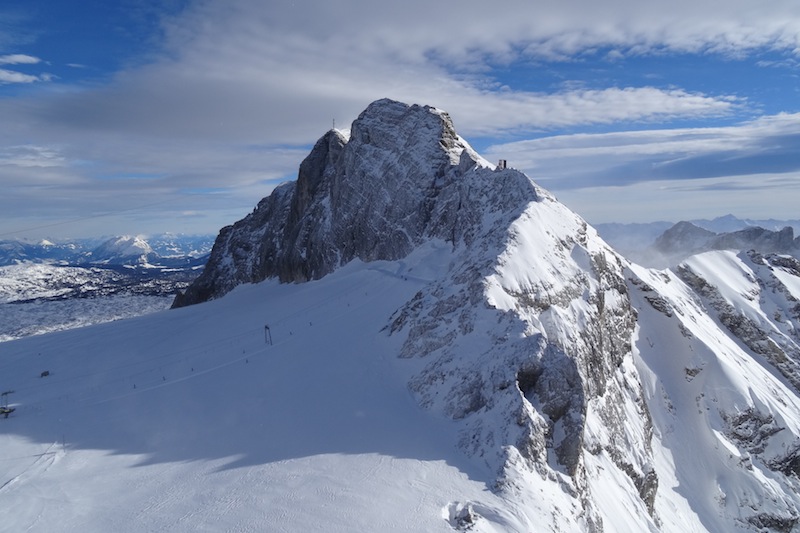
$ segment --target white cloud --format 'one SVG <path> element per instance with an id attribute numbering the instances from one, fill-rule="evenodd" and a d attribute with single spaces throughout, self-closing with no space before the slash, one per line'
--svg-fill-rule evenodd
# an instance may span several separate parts
<path id="1" fill-rule="evenodd" d="M 714 178 L 693 181 L 655 180 L 638 182 L 626 187 L 599 186 L 565 190 L 556 193 L 558 199 L 573 209 L 591 223 L 596 224 L 610 222 L 651 222 L 655 220 L 666 220 L 675 222 L 700 218 L 711 218 L 731 214 L 744 218 L 789 220 L 797 218 L 797 206 L 800 199 L 800 172 L 779 175 L 767 174 Z"/>
<path id="2" fill-rule="evenodd" d="M 309 143 L 335 118 L 346 123 L 371 101 L 386 96 L 410 102 L 433 104 L 449 111 L 465 134 L 491 134 L 501 130 L 563 127 L 575 125 L 724 115 L 743 103 L 730 95 L 715 95 L 646 87 L 615 87 L 591 90 L 566 90 L 553 94 L 500 89 L 482 75 L 489 61 L 510 61 L 522 57 L 568 57 L 609 46 L 604 57 L 666 50 L 745 50 L 758 46 L 794 48 L 799 44 L 792 20 L 800 24 L 800 12 L 793 1 L 775 1 L 769 9 L 753 9 L 746 0 L 732 0 L 721 13 L 694 1 L 679 0 L 675 3 L 646 3 L 630 0 L 615 0 L 614 5 L 582 2 L 538 2 L 510 0 L 490 5 L 476 0 L 463 0 L 456 9 L 445 3 L 414 0 L 400 4 L 351 0 L 337 3 L 310 1 L 268 3 L 252 0 L 209 1 L 194 3 L 185 11 L 164 21 L 165 45 L 160 61 L 120 73 L 112 84 L 34 104 L 34 113 L 52 122 L 103 131 L 120 129 L 144 135 L 237 139 L 255 142 Z"/>
<path id="3" fill-rule="evenodd" d="M 63 226 L 44 228 L 51 237 L 134 232 L 152 232 L 160 228 L 187 232 L 185 211 L 196 211 L 204 215 L 195 218 L 195 231 L 212 233 L 250 212 L 257 200 L 268 194 L 277 183 L 295 176 L 299 162 L 307 154 L 305 149 L 229 146 L 212 143 L 133 139 L 122 135 L 112 135 L 99 139 L 88 132 L 75 131 L 70 143 L 43 145 L 19 145 L 0 150 L 0 173 L 3 177 L 3 193 L 0 197 L 0 211 L 6 220 L 23 219 L 32 215 L 49 220 L 65 222 Z M 88 222 L 72 223 L 72 219 L 81 219 L 102 213 L 101 224 L 92 218 Z M 42 222 L 30 222 L 13 227 L 39 227 Z M 0 233 L 8 231 L 9 223 L 0 224 Z M 216 190 L 216 195 L 205 194 L 206 190 Z"/>
<path id="4" fill-rule="evenodd" d="M 756 173 L 771 166 L 779 166 L 790 172 L 800 169 L 800 114 L 783 114 L 760 118 L 734 126 L 721 127 L 660 129 L 592 134 L 577 134 L 546 137 L 491 146 L 486 151 L 488 156 L 507 159 L 520 168 L 551 181 L 553 188 L 580 187 L 601 180 L 610 185 L 619 185 L 659 178 L 692 179 Z"/>
<path id="5" fill-rule="evenodd" d="M 788 50 L 797 48 L 800 38 L 796 30 L 800 9 L 794 0 L 772 0 L 768 6 L 745 0 L 729 0 L 722 9 L 716 3 L 681 0 L 670 2 L 642 2 L 638 0 L 614 0 L 610 2 L 505 0 L 489 4 L 476 0 L 462 0 L 457 6 L 444 2 L 435 3 L 412 0 L 401 3 L 378 3 L 356 0 L 337 2 L 308 1 L 263 3 L 256 0 L 233 0 L 222 2 L 202 2 L 168 26 L 171 47 L 182 50 L 196 42 L 207 41 L 209 51 L 220 34 L 239 35 L 242 40 L 283 40 L 290 48 L 302 41 L 312 42 L 359 56 L 371 53 L 391 57 L 396 61 L 425 63 L 432 56 L 448 61 L 469 63 L 481 56 L 508 59 L 520 53 L 538 57 L 571 57 L 575 54 L 602 47 L 616 48 L 627 54 L 661 52 L 667 49 L 677 51 L 735 53 L 760 47 Z"/>
<path id="6" fill-rule="evenodd" d="M 727 127 L 667 129 L 591 134 L 553 136 L 492 146 L 484 154 L 491 159 L 507 159 L 510 165 L 522 170 L 592 222 L 650 221 L 655 217 L 674 220 L 717 216 L 732 213 L 740 216 L 794 218 L 800 198 L 800 114 L 778 114 Z"/>
<path id="7" fill-rule="evenodd" d="M 348 123 L 371 101 L 384 97 L 433 105 L 448 110 L 465 135 L 486 135 L 509 130 L 565 127 L 583 124 L 606 124 L 618 121 L 647 121 L 686 117 L 692 118 L 725 115 L 743 103 L 732 96 L 692 93 L 684 90 L 635 87 L 565 90 L 552 94 L 522 90 L 501 89 L 479 74 L 462 75 L 429 54 L 440 44 L 442 20 L 433 25 L 429 9 L 418 25 L 377 35 L 372 26 L 389 28 L 390 14 L 355 25 L 332 13 L 334 20 L 320 21 L 315 14 L 282 24 L 293 13 L 263 12 L 257 7 L 245 12 L 239 1 L 239 10 L 208 3 L 171 24 L 166 55 L 161 61 L 122 73 L 108 86 L 60 95 L 48 101 L 34 103 L 30 108 L 50 122 L 103 131 L 118 129 L 149 136 L 237 139 L 243 142 L 311 143 L 333 119 Z M 488 54 L 505 53 L 513 47 L 508 38 L 483 25 L 483 32 L 498 36 L 498 43 L 486 43 L 487 49 L 463 50 L 479 62 Z M 455 41 L 464 40 L 457 27 L 446 34 Z"/>
<path id="8" fill-rule="evenodd" d="M 11 54 L 0 56 L 0 64 L 38 64 L 41 60 L 36 57 L 24 54 Z"/>
<path id="9" fill-rule="evenodd" d="M 720 116 L 730 113 L 739 103 L 733 97 L 715 97 L 678 90 L 663 90 L 651 87 L 629 88 L 595 90 L 578 90 L 547 94 L 516 92 L 488 92 L 471 94 L 469 99 L 466 92 L 449 94 L 454 104 L 450 106 L 452 115 L 467 118 L 462 121 L 466 133 L 487 135 L 509 130 L 549 128 L 612 123 Z"/>
<path id="10" fill-rule="evenodd" d="M 48 147 L 33 145 L 19 145 L 0 148 L 0 166 L 37 167 L 45 167 L 62 166 L 65 164 L 65 160 L 56 147 Z"/>
<path id="11" fill-rule="evenodd" d="M 794 0 L 773 0 L 767 6 L 747 0 L 729 0 L 722 9 L 708 2 L 617 0 L 611 2 L 506 0 L 492 3 L 470 0 L 453 3 L 410 0 L 401 3 L 360 0 L 320 1 L 204 0 L 163 21 L 164 48 L 151 56 L 151 62 L 119 71 L 107 85 L 56 87 L 33 96 L 0 99 L 4 128 L 0 132 L 0 146 L 18 146 L 21 138 L 38 147 L 58 146 L 59 164 L 35 166 L 16 160 L 14 176 L 70 181 L 72 186 L 55 191 L 61 196 L 85 201 L 75 209 L 127 201 L 147 202 L 147 198 L 173 198 L 176 211 L 229 212 L 253 204 L 271 188 L 271 181 L 293 176 L 306 148 L 335 121 L 346 126 L 370 101 L 384 97 L 437 106 L 450 112 L 461 134 L 471 136 L 617 123 L 650 123 L 677 118 L 701 119 L 734 114 L 749 103 L 733 94 L 714 94 L 651 86 L 565 87 L 553 92 L 498 87 L 490 75 L 492 66 L 549 60 L 574 61 L 593 55 L 618 62 L 631 55 L 662 54 L 676 51 L 733 55 L 768 49 L 792 53 L 800 47 L 800 4 Z M 617 182 L 632 183 L 637 170 L 659 164 L 663 173 L 693 154 L 714 154 L 736 144 L 735 134 L 690 130 L 668 134 L 655 130 L 614 136 L 559 137 L 494 148 L 490 154 L 502 154 L 514 164 L 553 179 L 571 175 L 575 193 L 604 169 L 621 169 L 629 173 Z M 51 199 L 21 185 L 14 194 L 0 196 L 0 211 L 50 206 Z M 0 68 L 0 83 L 31 83 L 49 78 Z M 38 64 L 39 58 L 21 54 L 0 55 L 1 65 Z M 181 191 L 210 188 L 226 191 L 213 203 L 197 194 L 187 198 Z M 154 176 L 149 181 L 120 176 L 128 174 Z M 586 165 L 582 171 L 572 174 L 578 162 Z M 777 118 L 764 128 L 774 128 Z"/>
<path id="12" fill-rule="evenodd" d="M 5 69 L 0 69 L 0 84 L 19 83 L 32 83 L 40 80 L 39 76 L 25 74 Z"/>
<path id="13" fill-rule="evenodd" d="M 47 74 L 31 75 L 3 68 L 0 68 L 0 85 L 4 84 L 19 83 L 32 83 L 40 81 L 50 81 L 53 75 Z M 40 59 L 33 56 L 21 54 L 0 55 L 0 65 L 28 65 L 40 63 Z"/>

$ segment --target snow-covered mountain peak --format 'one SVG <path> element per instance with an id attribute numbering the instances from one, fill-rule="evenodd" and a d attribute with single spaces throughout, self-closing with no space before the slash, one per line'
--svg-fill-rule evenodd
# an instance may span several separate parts
<path id="1" fill-rule="evenodd" d="M 338 130 L 331 130 L 321 137 L 301 164 L 296 182 L 282 185 L 260 203 L 248 217 L 221 231 L 204 273 L 183 297 L 176 299 L 177 306 L 199 302 L 222 295 L 241 283 L 276 277 L 283 281 L 302 281 L 317 279 L 356 258 L 366 261 L 400 259 L 429 238 L 445 239 L 468 238 L 471 233 L 469 218 L 478 215 L 474 200 L 481 198 L 477 191 L 470 192 L 467 182 L 479 173 L 486 179 L 491 174 L 488 164 L 456 133 L 449 116 L 441 110 L 384 99 L 371 103 L 352 124 L 349 138 Z M 492 175 L 495 181 L 530 181 L 518 172 L 510 169 Z M 506 188 L 519 201 L 521 193 L 516 187 L 499 185 Z M 503 206 L 512 211 L 519 206 L 513 203 Z M 527 189 L 533 195 L 534 186 L 528 183 Z M 484 189 L 486 183 L 474 183 Z"/>
<path id="2" fill-rule="evenodd" d="M 635 492 L 639 515 L 655 520 L 654 500 L 658 482 L 649 445 L 652 430 L 631 355 L 636 314 L 629 302 L 624 272 L 627 262 L 610 249 L 584 221 L 516 169 L 489 166 L 457 135 L 446 112 L 382 99 L 370 105 L 353 124 L 349 140 L 334 129 L 324 135 L 300 166 L 297 182 L 279 188 L 242 221 L 221 231 L 205 273 L 177 304 L 219 296 L 237 284 L 275 277 L 287 282 L 321 278 L 354 259 L 400 261 L 426 243 L 439 242 L 451 249 L 450 267 L 432 279 L 392 317 L 387 329 L 402 342 L 400 357 L 425 361 L 409 382 L 420 404 L 459 423 L 462 451 L 483 463 L 493 474 L 493 486 L 510 494 L 536 486 L 545 491 L 556 479 L 566 492 L 556 505 L 580 514 L 557 522 L 563 527 L 600 528 L 607 516 L 591 502 L 604 488 L 588 473 L 587 448 L 597 455 L 596 468 L 615 469 Z"/>
<path id="3" fill-rule="evenodd" d="M 9 346 L 10 359 L 3 374 L 20 397 L 35 401 L 28 425 L 0 441 L 13 457 L 31 456 L 29 441 L 52 443 L 65 425 L 78 446 L 48 477 L 69 480 L 41 497 L 52 503 L 61 494 L 86 498 L 102 489 L 74 486 L 76 466 L 86 463 L 124 496 L 123 514 L 103 511 L 95 529 L 135 529 L 125 517 L 143 518 L 142 509 L 159 508 L 143 529 L 193 530 L 224 514 L 231 527 L 293 531 L 652 532 L 797 532 L 800 503 L 800 262 L 784 255 L 717 251 L 692 257 L 673 270 L 652 270 L 630 263 L 607 245 L 592 227 L 519 171 L 485 163 L 457 134 L 443 111 L 383 100 L 374 103 L 353 123 L 350 137 L 335 129 L 323 135 L 300 166 L 297 181 L 280 186 L 246 218 L 220 231 L 205 273 L 176 304 L 210 301 L 140 323 Z M 81 513 L 62 505 L 13 518 L 19 530 L 69 516 L 77 528 L 86 524 Z M 29 483 L 25 468 L 11 485 L 14 504 L 50 485 Z M 69 392 L 94 410 L 62 412 L 60 399 Z M 127 457 L 144 455 L 156 468 L 127 469 Z M 37 371 L 46 360 L 56 379 L 46 383 Z M 22 401 L 12 421 L 22 420 Z"/>
<path id="4" fill-rule="evenodd" d="M 146 240 L 140 236 L 123 235 L 111 238 L 100 245 L 91 253 L 91 261 L 96 263 L 135 259 L 139 263 L 147 263 L 149 258 L 155 254 Z"/>
<path id="5" fill-rule="evenodd" d="M 779 526 L 788 532 L 797 521 L 794 465 L 800 449 L 800 428 L 767 392 L 798 384 L 800 352 L 796 347 L 794 291 L 798 284 L 788 265 L 775 269 L 778 259 L 748 259 L 759 267 L 748 267 L 729 252 L 720 252 L 718 261 L 690 260 L 675 273 L 651 271 L 632 265 L 606 245 L 589 225 L 519 171 L 488 165 L 457 135 L 446 112 L 382 99 L 369 106 L 353 124 L 349 138 L 334 130 L 324 135 L 301 165 L 297 182 L 280 187 L 245 219 L 221 232 L 205 274 L 176 305 L 220 296 L 238 284 L 276 277 L 285 282 L 318 279 L 355 259 L 399 261 L 426 243 L 439 242 L 451 249 L 449 266 L 430 279 L 391 319 L 386 329 L 400 342 L 399 357 L 415 362 L 409 385 L 420 405 L 459 424 L 459 449 L 492 472 L 492 487 L 510 500 L 524 501 L 532 515 L 549 516 L 552 527 L 566 531 L 636 530 L 687 530 L 702 525 L 716 531 Z M 708 501 L 702 491 L 673 492 L 673 486 L 709 485 L 729 463 L 717 450 L 729 448 L 758 461 L 736 463 L 736 484 L 718 482 L 720 494 Z M 728 357 L 749 371 L 755 381 L 715 373 L 715 384 L 731 392 L 708 400 L 694 378 L 707 367 L 729 365 Z M 700 243 L 716 235 L 686 222 L 669 233 L 677 241 Z M 775 316 L 767 320 L 758 299 L 768 271 L 775 274 L 766 282 L 786 296 L 767 306 Z M 691 392 L 711 414 L 705 425 L 696 426 L 681 396 Z M 681 464 L 692 449 L 714 466 L 691 473 Z M 755 488 L 763 477 L 773 479 L 768 504 L 759 503 Z M 750 507 L 727 506 L 723 501 L 733 491 Z M 701 355 L 671 359 L 673 349 Z M 753 356 L 782 374 L 777 380 Z M 670 433 L 677 427 L 687 436 L 676 442 Z M 713 311 L 697 310 L 702 299 Z M 684 413 L 680 421 L 670 418 L 676 410 Z M 626 501 L 623 515 L 615 502 Z M 792 240 L 788 230 L 778 240 Z"/>

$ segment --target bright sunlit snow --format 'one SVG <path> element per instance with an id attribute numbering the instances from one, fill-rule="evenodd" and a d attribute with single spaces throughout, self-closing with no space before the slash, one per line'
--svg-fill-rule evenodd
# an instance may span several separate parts
<path id="1" fill-rule="evenodd" d="M 420 255 L 399 263 L 354 264 L 320 281 L 295 286 L 270 282 L 239 288 L 226 298 L 200 306 L 1 345 L 0 388 L 14 390 L 9 402 L 17 411 L 0 425 L 0 500 L 3 508 L 2 531 L 139 531 L 161 529 L 176 531 L 365 531 L 369 530 L 448 531 L 449 508 L 474 499 L 503 512 L 504 504 L 485 487 L 487 476 L 457 453 L 453 425 L 420 410 L 405 388 L 410 369 L 392 357 L 396 340 L 381 332 L 391 312 L 419 289 L 424 279 L 435 274 L 437 261 L 420 262 Z M 442 252 L 433 248 L 427 256 L 437 258 Z M 266 325 L 273 343 L 265 343 Z"/>

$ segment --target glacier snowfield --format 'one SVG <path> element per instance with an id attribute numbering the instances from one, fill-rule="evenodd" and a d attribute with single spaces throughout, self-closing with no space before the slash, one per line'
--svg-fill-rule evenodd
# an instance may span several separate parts
<path id="1" fill-rule="evenodd" d="M 485 481 L 491 477 L 456 452 L 454 425 L 420 410 L 405 386 L 413 365 L 394 357 L 396 340 L 381 331 L 391 313 L 418 290 L 432 267 L 402 263 L 353 264 L 320 281 L 293 286 L 271 282 L 240 287 L 224 298 L 198 306 L 0 344 L 0 389 L 13 391 L 8 402 L 17 410 L 0 424 L 0 531 L 370 531 L 452 531 L 451 520 L 468 501 L 477 500 L 502 523 L 509 521 L 502 500 L 487 489 Z M 269 326 L 272 344 L 266 343 L 265 326 Z"/>

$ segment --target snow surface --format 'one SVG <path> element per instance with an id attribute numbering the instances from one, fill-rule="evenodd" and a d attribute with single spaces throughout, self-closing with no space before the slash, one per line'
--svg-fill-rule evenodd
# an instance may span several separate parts
<path id="1" fill-rule="evenodd" d="M 49 332 L 58 331 L 137 316 L 170 308 L 175 290 L 188 284 L 190 272 L 162 270 L 149 277 L 118 272 L 114 270 L 94 267 L 73 267 L 41 263 L 23 263 L 0 267 L 0 342 Z"/>
<path id="2" fill-rule="evenodd" d="M 115 294 L 114 295 L 85 298 L 72 298 L 52 301 L 38 300 L 0 304 L 0 342 L 23 338 L 29 336 L 77 328 L 140 316 L 169 309 L 174 298 L 170 296 Z"/>
<path id="3" fill-rule="evenodd" d="M 785 516 L 786 509 L 797 509 L 800 504 L 800 485 L 795 478 L 782 477 L 767 466 L 768 459 L 782 454 L 796 445 L 800 428 L 800 401 L 795 390 L 768 365 L 742 348 L 741 341 L 719 326 L 700 303 L 696 294 L 671 272 L 649 270 L 633 265 L 633 272 L 673 306 L 674 314 L 668 316 L 647 303 L 640 289 L 631 290 L 635 305 L 640 310 L 636 362 L 644 384 L 656 433 L 654 451 L 661 483 L 657 497 L 657 509 L 664 518 L 663 531 L 720 531 L 751 530 L 743 520 L 731 521 L 726 515 L 769 513 Z M 747 266 L 729 252 L 712 252 L 691 259 L 692 267 L 705 272 L 740 309 L 750 308 L 747 295 L 751 287 Z M 728 419 L 752 410 L 768 415 L 781 430 L 773 434 L 760 457 L 736 445 Z"/>
<path id="4" fill-rule="evenodd" d="M 397 340 L 381 332 L 389 315 L 423 285 L 415 276 L 434 275 L 443 253 L 435 248 L 401 262 L 364 264 L 357 261 L 320 281 L 295 286 L 272 282 L 240 287 L 226 297 L 206 304 L 99 326 L 5 343 L 0 348 L 0 388 L 15 390 L 9 399 L 17 412 L 0 423 L 0 530 L 9 531 L 415 531 L 452 531 L 449 520 L 459 508 L 477 501 L 484 518 L 474 531 L 525 531 L 531 527 L 485 486 L 489 476 L 456 451 L 454 425 L 420 410 L 405 388 L 409 370 L 392 356 Z M 273 345 L 265 344 L 265 324 L 269 325 Z"/>
<path id="5" fill-rule="evenodd" d="M 522 469 L 510 470 L 514 493 L 495 490 L 496 473 L 480 458 L 465 455 L 459 445 L 463 423 L 420 408 L 406 385 L 426 364 L 422 360 L 397 358 L 403 337 L 386 333 L 390 317 L 421 290 L 453 269 L 451 244 L 433 240 L 401 261 L 353 262 L 322 279 L 301 284 L 264 283 L 240 286 L 223 298 L 200 305 L 97 326 L 0 344 L 0 389 L 15 391 L 8 397 L 16 412 L 0 422 L 0 531 L 36 531 L 442 531 L 465 530 L 464 516 L 474 517 L 470 532 L 585 530 L 580 503 L 572 496 L 566 474 L 547 479 Z M 764 461 L 792 445 L 800 431 L 800 401 L 786 383 L 750 355 L 708 315 L 693 292 L 670 271 L 654 271 L 631 265 L 631 297 L 639 311 L 635 351 L 616 371 L 620 380 L 641 380 L 655 431 L 650 444 L 635 435 L 631 453 L 644 453 L 650 446 L 659 482 L 655 503 L 657 522 L 649 520 L 630 480 L 606 452 L 583 454 L 590 493 L 607 531 L 754 531 L 736 517 L 741 510 L 779 513 L 800 503 L 798 483 L 766 468 Z M 748 453 L 731 440 L 723 412 L 767 411 L 784 430 L 774 435 L 762 455 Z M 515 240 L 519 253 L 504 256 L 496 283 L 515 290 L 539 284 L 522 265 L 545 269 L 551 260 L 533 237 Z M 733 256 L 723 252 L 694 261 L 733 287 L 749 289 Z M 608 432 L 591 401 L 587 415 L 587 441 L 602 442 Z M 517 222 L 530 228 L 549 224 L 558 204 L 543 203 L 539 221 L 530 212 Z M 643 296 L 655 291 L 681 312 L 668 316 L 648 303 Z M 588 256 L 575 246 L 562 264 L 582 265 Z M 541 275 L 553 286 L 577 273 L 568 269 L 561 280 L 547 269 Z M 643 416 L 625 401 L 630 417 Z M 550 238 L 563 239 L 554 226 Z M 489 282 L 487 295 L 498 289 Z"/>
<path id="6" fill-rule="evenodd" d="M 737 251 L 717 251 L 698 254 L 687 259 L 683 264 L 719 290 L 722 297 L 744 315 L 761 322 L 767 322 L 758 297 L 761 291 L 758 283 L 758 279 L 752 269 L 739 258 Z"/>

